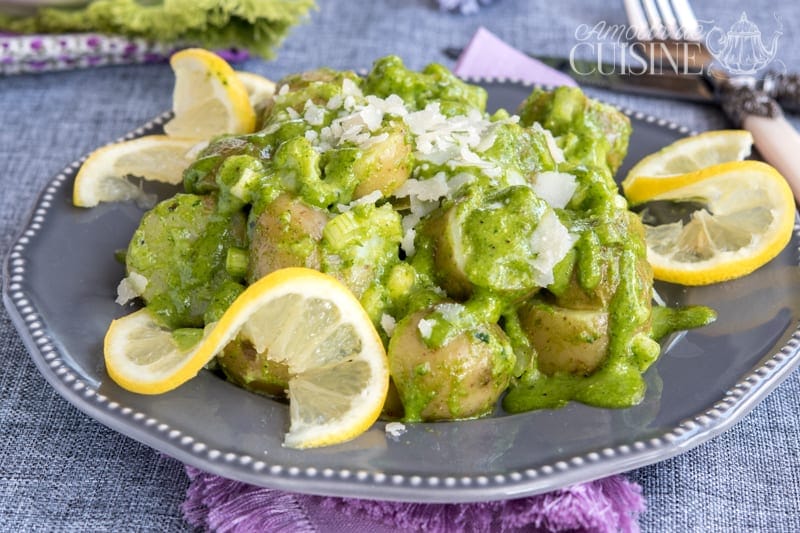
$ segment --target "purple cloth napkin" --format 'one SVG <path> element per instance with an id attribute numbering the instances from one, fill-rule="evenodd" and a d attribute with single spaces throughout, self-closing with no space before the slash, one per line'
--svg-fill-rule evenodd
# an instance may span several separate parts
<path id="1" fill-rule="evenodd" d="M 526 531 L 554 531 L 624 532 L 639 531 L 636 516 L 645 509 L 640 487 L 620 476 L 614 476 L 557 490 L 550 493 L 512 500 L 465 504 L 431 504 L 391 502 L 316 496 L 293 493 L 259 487 L 227 479 L 187 466 L 186 470 L 191 482 L 183 508 L 184 518 L 193 526 L 209 530 L 230 533 L 265 531 L 272 533 L 360 532 L 377 533 L 396 531 L 444 532 L 475 531 L 511 532 Z"/>
<path id="2" fill-rule="evenodd" d="M 486 77 L 526 82 L 554 86 L 577 86 L 576 82 L 570 77 L 521 52 L 503 41 L 484 27 L 480 27 L 462 52 L 453 71 L 458 75 L 464 77 Z"/>
<path id="3" fill-rule="evenodd" d="M 191 482 L 183 508 L 185 520 L 196 527 L 223 532 L 269 531 L 274 532 L 323 532 L 374 533 L 397 531 L 587 531 L 596 532 L 639 531 L 637 520 L 645 505 L 640 486 L 619 476 L 579 484 L 545 494 L 507 501 L 457 504 L 402 503 L 305 495 L 258 487 L 224 478 L 187 466 L 186 470 Z M 576 85 L 572 79 L 511 47 L 484 28 L 480 28 L 463 52 L 454 71 L 461 76 L 495 77 L 552 85 Z"/>

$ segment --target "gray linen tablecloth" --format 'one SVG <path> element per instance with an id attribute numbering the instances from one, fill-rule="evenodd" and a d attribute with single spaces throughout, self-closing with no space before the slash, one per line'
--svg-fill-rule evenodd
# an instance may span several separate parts
<path id="1" fill-rule="evenodd" d="M 0 313 L 0 531 L 184 530 L 180 509 L 187 483 L 182 465 L 97 423 L 60 398 L 37 372 L 4 309 Z M 707 443 L 674 458 L 628 474 L 642 485 L 649 507 L 640 522 L 644 531 L 800 531 L 800 375 L 796 372 L 750 414 L 730 430 Z M 453 65 L 438 53 L 443 47 L 463 45 L 481 24 L 514 46 L 544 54 L 565 55 L 575 43 L 575 30 L 580 24 L 625 23 L 621 2 L 564 0 L 550 1 L 501 0 L 469 17 L 438 12 L 429 0 L 377 0 L 373 1 L 319 0 L 320 8 L 305 25 L 293 31 L 274 62 L 252 60 L 240 67 L 275 77 L 324 64 L 337 68 L 367 68 L 376 57 L 392 53 L 401 55 L 409 66 L 419 68 L 432 61 Z M 168 65 L 158 64 L 0 78 L 0 257 L 5 257 L 41 188 L 67 164 L 169 108 L 173 76 Z M 787 0 L 756 6 L 754 2 L 717 0 L 694 3 L 698 17 L 727 29 L 743 12 L 763 30 L 765 39 L 780 27 L 779 56 L 791 70 L 800 70 L 799 3 Z M 698 130 L 725 127 L 724 117 L 714 108 L 653 99 L 620 96 L 595 91 L 608 100 L 673 120 Z"/>

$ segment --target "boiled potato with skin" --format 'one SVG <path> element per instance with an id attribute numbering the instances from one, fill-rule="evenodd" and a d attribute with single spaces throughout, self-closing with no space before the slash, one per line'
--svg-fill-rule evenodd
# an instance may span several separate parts
<path id="1" fill-rule="evenodd" d="M 573 270 L 569 281 L 565 288 L 555 296 L 555 303 L 563 308 L 586 310 L 595 310 L 607 308 L 617 289 L 619 282 L 619 275 L 616 268 L 610 262 L 616 258 L 609 260 L 604 260 L 598 264 L 599 280 L 595 286 L 587 289 L 582 286 L 578 278 L 577 268 Z"/>
<path id="2" fill-rule="evenodd" d="M 488 414 L 508 385 L 515 362 L 515 357 L 504 332 L 495 324 L 482 325 L 459 334 L 444 346 L 437 348 L 428 347 L 420 335 L 420 321 L 430 316 L 431 310 L 422 310 L 409 315 L 398 324 L 389 343 L 388 354 L 392 379 L 397 389 L 405 411 L 404 418 L 409 421 L 426 421 L 473 418 Z"/>
<path id="3" fill-rule="evenodd" d="M 548 375 L 558 372 L 587 375 L 591 374 L 602 362 L 605 358 L 609 342 L 608 324 L 609 320 L 608 312 L 604 310 L 582 309 L 569 309 L 548 304 L 543 302 L 532 300 L 521 306 L 519 313 L 520 323 L 537 354 L 537 363 L 539 370 Z"/>
<path id="4" fill-rule="evenodd" d="M 339 71 L 326 67 L 290 75 L 283 78 L 277 82 L 276 86 L 288 85 L 290 91 L 296 91 L 320 83 L 329 83 L 341 86 L 344 79 L 349 79 L 356 83 L 360 82 L 358 75 L 351 71 Z"/>
<path id="5" fill-rule="evenodd" d="M 244 340 L 238 338 L 230 342 L 216 358 L 218 364 L 230 381 L 247 390 L 270 396 L 283 396 L 288 388 L 289 374 L 288 367 L 284 364 L 269 360 L 265 354 L 258 354 L 252 344 Z"/>
<path id="6" fill-rule="evenodd" d="M 388 136 L 383 140 L 371 145 L 365 149 L 361 157 L 354 162 L 353 171 L 359 180 L 359 184 L 354 191 L 353 198 L 357 199 L 376 191 L 381 191 L 383 196 L 387 197 L 407 180 L 410 175 L 413 164 L 412 146 L 409 141 L 407 128 L 401 123 L 394 123 L 385 132 Z"/>
<path id="7" fill-rule="evenodd" d="M 463 250 L 461 228 L 462 223 L 459 217 L 458 203 L 445 211 L 437 214 L 425 222 L 420 230 L 421 234 L 434 242 L 434 261 L 437 281 L 445 290 L 449 296 L 461 300 L 466 299 L 472 294 L 473 286 L 464 272 L 464 266 L 466 259 Z"/>
<path id="8" fill-rule="evenodd" d="M 320 246 L 323 230 L 329 219 L 326 213 L 307 204 L 300 199 L 282 193 L 259 214 L 255 216 L 255 223 L 251 232 L 249 273 L 248 278 L 251 283 L 278 269 L 297 266 L 302 266 L 319 270 L 321 258 Z"/>

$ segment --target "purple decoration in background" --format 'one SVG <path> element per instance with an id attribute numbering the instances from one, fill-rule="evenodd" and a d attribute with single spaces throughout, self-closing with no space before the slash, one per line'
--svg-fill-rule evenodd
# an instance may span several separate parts
<path id="1" fill-rule="evenodd" d="M 246 60 L 251 56 L 247 50 L 235 48 L 230 48 L 232 49 L 218 50 L 215 52 L 221 57 L 227 61 L 232 63 L 241 62 Z"/>
<path id="2" fill-rule="evenodd" d="M 479 27 L 468 44 L 462 52 L 453 70 L 458 76 L 467 77 L 506 79 L 531 83 L 555 86 L 577 86 L 576 82 L 568 76 L 521 52 L 503 41 L 484 27 Z M 497 60 L 502 57 L 502 61 Z"/>
<path id="3" fill-rule="evenodd" d="M 324 531 L 331 533 L 345 532 L 354 533 L 359 530 L 340 518 L 343 514 L 373 530 L 398 529 L 408 531 L 443 532 L 476 531 L 516 531 L 522 529 L 544 531 L 587 531 L 601 533 L 638 532 L 637 516 L 645 509 L 640 486 L 619 475 L 572 486 L 549 493 L 512 500 L 462 504 L 436 504 L 393 502 L 314 496 L 258 487 L 224 478 L 187 466 L 186 470 L 191 482 L 182 510 L 188 523 L 199 528 L 232 533 L 259 531 L 298 533 Z M 332 518 L 324 524 L 316 524 L 313 517 L 320 512 Z"/>
<path id="4" fill-rule="evenodd" d="M 44 72 L 116 64 L 149 63 L 167 61 L 171 54 L 180 49 L 185 48 L 190 44 L 166 44 L 115 36 L 90 33 L 53 35 L 19 35 L 0 32 L 0 75 L 30 72 Z M 230 62 L 240 62 L 250 57 L 246 50 L 232 48 L 216 52 Z"/>

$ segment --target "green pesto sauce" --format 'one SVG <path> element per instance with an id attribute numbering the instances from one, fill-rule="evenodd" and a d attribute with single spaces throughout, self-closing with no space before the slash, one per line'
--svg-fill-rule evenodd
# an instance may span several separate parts
<path id="1" fill-rule="evenodd" d="M 401 118 L 388 115 L 369 134 L 386 139 L 370 147 L 347 140 L 333 146 L 319 147 L 341 108 L 328 103 L 397 95 L 412 113 L 436 102 L 446 118 L 486 109 L 486 90 L 463 82 L 441 65 L 431 65 L 420 72 L 410 71 L 394 55 L 378 60 L 366 78 L 326 69 L 290 76 L 278 82 L 279 93 L 266 109 L 259 133 L 215 138 L 183 174 L 186 193 L 161 203 L 144 217 L 126 254 L 127 268 L 149 278 L 143 299 L 166 326 L 197 329 L 219 317 L 244 288 L 242 257 L 226 268 L 227 259 L 249 248 L 251 264 L 258 254 L 254 236 L 264 237 L 256 226 L 261 215 L 282 195 L 298 200 L 327 217 L 320 237 L 307 235 L 289 211 L 278 217 L 276 233 L 287 237 L 268 250 L 304 264 L 313 257 L 315 267 L 340 279 L 357 295 L 386 344 L 391 341 L 380 324 L 387 313 L 398 322 L 418 311 L 429 311 L 430 333 L 423 341 L 429 349 L 443 348 L 460 334 L 499 324 L 501 338 L 479 334 L 472 341 L 494 345 L 491 382 L 509 388 L 503 406 L 510 412 L 558 406 L 572 400 L 605 407 L 624 407 L 639 403 L 646 389 L 642 374 L 660 354 L 656 340 L 674 330 L 701 326 L 714 319 L 713 311 L 699 307 L 682 309 L 650 308 L 652 283 L 640 224 L 627 210 L 612 177 L 625 154 L 631 130 L 629 120 L 618 111 L 586 97 L 579 89 L 534 90 L 520 108 L 518 124 L 504 110 L 488 116 L 493 142 L 479 153 L 482 160 L 497 167 L 492 174 L 473 167 L 426 161 L 413 148 L 414 139 Z M 596 370 L 585 373 L 557 372 L 547 375 L 537 367 L 537 354 L 518 312 L 531 299 L 559 307 L 600 309 L 607 314 L 608 331 L 585 333 L 579 341 L 589 343 L 607 334 L 608 352 Z M 411 258 L 400 249 L 406 232 L 401 219 L 409 213 L 408 198 L 394 198 L 389 194 L 398 184 L 391 179 L 376 188 L 384 193 L 378 201 L 350 203 L 366 194 L 374 176 L 389 172 L 423 181 L 439 175 L 472 179 L 419 222 Z M 470 393 L 459 381 L 458 364 L 415 364 L 402 395 L 407 420 L 417 420 L 437 395 L 432 376 L 447 373 L 447 408 L 456 416 Z M 533 234 L 546 214 L 554 214 L 578 241 L 553 270 L 553 282 L 544 288 L 530 258 L 537 256 Z M 544 170 L 573 174 L 577 188 L 565 209 L 553 209 L 524 184 Z M 252 388 L 275 385 L 244 346 L 228 352 L 223 369 L 231 380 Z M 176 343 L 187 344 L 201 329 L 176 331 Z M 558 145 L 566 160 L 557 162 L 551 143 Z M 354 96 L 348 86 L 360 88 L 364 96 Z"/>
<path id="2" fill-rule="evenodd" d="M 537 273 L 529 259 L 537 254 L 532 248 L 532 236 L 548 207 L 528 186 L 513 186 L 489 197 L 467 215 L 463 227 L 464 252 L 466 256 L 465 273 L 471 284 L 489 291 L 510 296 L 523 296 L 532 292 L 537 288 L 536 278 Z"/>
<path id="3" fill-rule="evenodd" d="M 180 351 L 188 351 L 194 347 L 203 337 L 203 329 L 199 328 L 179 328 L 172 331 L 172 337 Z"/>
<path id="4" fill-rule="evenodd" d="M 486 90 L 478 86 L 468 84 L 458 78 L 444 66 L 436 64 L 429 65 L 421 72 L 415 72 L 406 68 L 398 56 L 388 56 L 376 61 L 364 84 L 364 91 L 384 98 L 395 93 L 414 109 L 422 109 L 430 102 L 440 102 L 442 113 L 448 116 L 466 113 L 470 109 L 485 110 L 487 95 Z"/>
<path id="5" fill-rule="evenodd" d="M 676 308 L 672 308 L 661 306 L 654 306 L 652 312 L 652 338 L 659 340 L 672 333 L 704 326 L 714 322 L 717 316 L 715 311 L 705 306 L 691 306 Z"/>
<path id="6" fill-rule="evenodd" d="M 206 323 L 216 319 L 243 287 L 224 268 L 229 247 L 246 247 L 245 220 L 241 213 L 225 214 L 217 212 L 214 197 L 179 194 L 160 203 L 144 216 L 129 245 L 126 258 L 127 272 L 135 272 L 148 279 L 143 296 L 148 307 L 162 323 L 172 328 L 189 327 L 201 327 Z"/>

